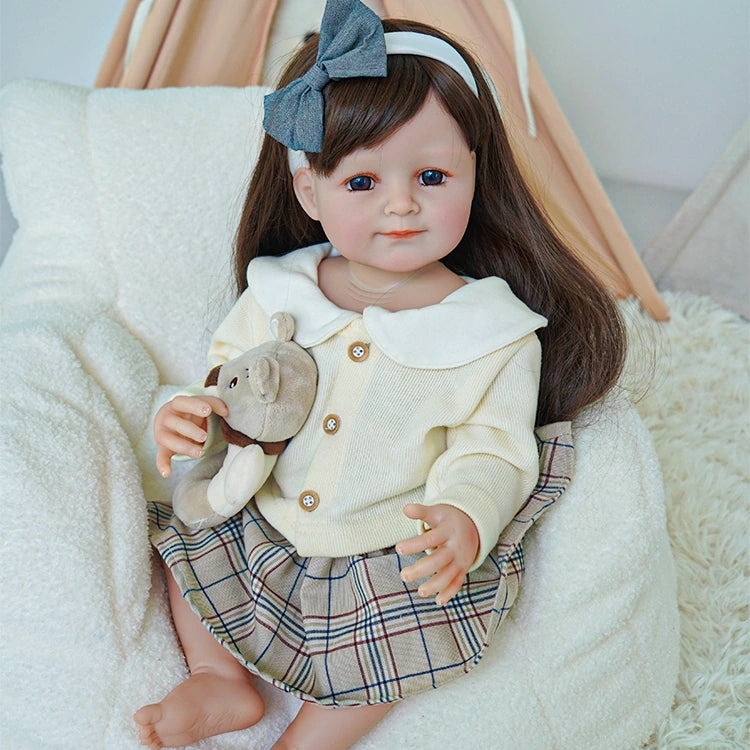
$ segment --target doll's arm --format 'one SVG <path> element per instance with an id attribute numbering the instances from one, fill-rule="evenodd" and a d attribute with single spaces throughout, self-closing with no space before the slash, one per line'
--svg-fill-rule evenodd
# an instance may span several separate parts
<path id="1" fill-rule="evenodd" d="M 448 447 L 432 466 L 427 477 L 424 506 L 448 504 L 462 511 L 474 522 L 479 534 L 479 549 L 469 569 L 478 567 L 493 548 L 502 530 L 512 519 L 532 491 L 538 477 L 538 453 L 533 430 L 536 410 L 540 361 L 540 344 L 533 334 L 507 347 L 509 357 L 463 424 L 448 429 L 447 442 Z"/>
<path id="2" fill-rule="evenodd" d="M 403 570 L 401 576 L 405 582 L 425 578 L 430 578 L 420 585 L 418 591 L 419 595 L 425 597 L 436 594 L 436 602 L 442 606 L 459 590 L 479 551 L 479 533 L 475 524 L 467 514 L 452 505 L 442 504 L 427 506 L 420 504 L 409 504 L 403 510 L 409 518 L 421 521 L 429 529 L 424 533 L 396 544 L 398 554 L 415 554 L 431 550 L 431 554 L 422 557 L 415 563 Z"/>

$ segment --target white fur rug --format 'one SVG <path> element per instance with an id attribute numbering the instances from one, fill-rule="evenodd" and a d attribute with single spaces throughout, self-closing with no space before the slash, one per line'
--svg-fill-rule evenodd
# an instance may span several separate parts
<path id="1" fill-rule="evenodd" d="M 668 525 L 678 578 L 678 597 L 681 621 L 681 663 L 674 707 L 651 741 L 649 748 L 746 748 L 750 746 L 750 651 L 748 551 L 750 476 L 748 455 L 750 414 L 750 323 L 704 297 L 665 293 L 672 315 L 669 324 L 656 324 L 635 311 L 634 304 L 623 305 L 631 335 L 631 357 L 627 371 L 634 390 L 649 388 L 636 405 L 653 438 L 664 475 Z M 643 372 L 653 372 L 650 384 L 639 380 Z"/>

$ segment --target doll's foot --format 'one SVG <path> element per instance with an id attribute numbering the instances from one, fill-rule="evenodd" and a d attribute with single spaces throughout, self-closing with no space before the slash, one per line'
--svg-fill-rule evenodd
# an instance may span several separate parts
<path id="1" fill-rule="evenodd" d="M 264 707 L 262 699 L 251 683 L 250 674 L 246 678 L 231 678 L 212 672 L 199 672 L 193 674 L 165 697 L 160 703 L 147 705 L 137 711 L 134 718 L 139 727 L 139 737 L 141 744 L 153 750 L 188 746 L 203 738 L 247 728 L 258 722 L 263 715 Z"/>

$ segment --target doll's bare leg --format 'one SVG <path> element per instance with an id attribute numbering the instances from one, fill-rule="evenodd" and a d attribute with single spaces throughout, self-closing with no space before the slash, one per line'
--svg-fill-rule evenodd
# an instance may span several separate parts
<path id="1" fill-rule="evenodd" d="M 391 708 L 392 704 L 384 704 L 356 707 L 325 708 L 305 702 L 295 718 L 270 750 L 345 750 L 376 725 Z"/>
<path id="2" fill-rule="evenodd" d="M 250 673 L 212 636 L 186 602 L 169 570 L 164 565 L 168 584 L 170 604 L 175 625 L 190 671 L 190 677 L 171 692 L 159 703 L 142 707 L 133 717 L 138 725 L 141 744 L 153 749 L 165 747 L 183 747 L 206 737 L 246 728 L 256 723 L 262 717 L 264 708 L 262 699 L 252 684 Z"/>

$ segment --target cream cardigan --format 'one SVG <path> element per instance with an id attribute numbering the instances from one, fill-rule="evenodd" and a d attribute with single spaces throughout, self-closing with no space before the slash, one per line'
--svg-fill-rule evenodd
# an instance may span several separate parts
<path id="1" fill-rule="evenodd" d="M 408 502 L 451 503 L 472 517 L 480 533 L 480 550 L 475 566 L 481 563 L 531 491 L 538 477 L 538 455 L 533 433 L 540 365 L 540 346 L 534 331 L 547 323 L 515 297 L 503 280 L 493 277 L 467 283 L 435 306 L 395 312 L 372 306 L 360 314 L 338 308 L 317 287 L 317 266 L 333 249 L 326 243 L 276 257 L 254 259 L 248 266 L 248 287 L 214 334 L 209 351 L 209 366 L 220 364 L 273 337 L 268 322 L 276 311 L 290 312 L 296 320 L 295 340 L 314 356 L 319 372 L 316 400 L 305 425 L 280 456 L 271 476 L 255 498 L 266 519 L 305 556 L 345 556 L 387 547 L 423 531 L 420 522 L 409 519 L 401 511 Z"/>

